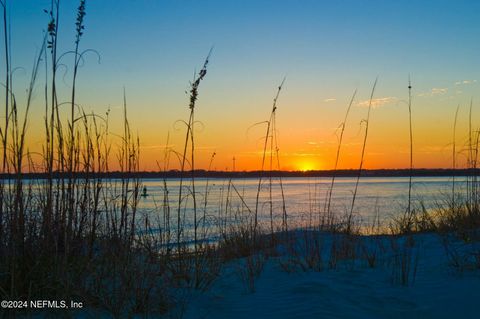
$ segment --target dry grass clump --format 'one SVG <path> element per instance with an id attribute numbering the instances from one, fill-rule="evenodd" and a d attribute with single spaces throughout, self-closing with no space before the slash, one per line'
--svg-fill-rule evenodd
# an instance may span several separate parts
<path id="1" fill-rule="evenodd" d="M 456 204 L 458 205 L 454 207 L 450 206 L 439 207 L 436 213 L 435 220 L 435 225 L 438 231 L 443 233 L 448 232 L 455 232 L 467 241 L 473 239 L 469 237 L 480 229 L 480 211 L 475 208 L 475 205 L 471 205 L 469 202 Z M 478 241 L 479 237 L 476 238 Z"/>
<path id="2" fill-rule="evenodd" d="M 420 255 L 419 247 L 416 245 L 415 238 L 411 236 L 393 237 L 391 239 L 391 250 L 392 254 L 390 258 L 391 268 L 391 281 L 395 284 L 400 284 L 404 286 L 409 286 L 414 284 L 417 272 Z"/>
<path id="3" fill-rule="evenodd" d="M 238 267 L 238 274 L 241 280 L 245 285 L 246 290 L 250 293 L 255 293 L 255 282 L 258 278 L 263 270 L 265 264 L 267 260 L 267 258 L 262 252 L 251 255 L 244 258 L 244 264 Z"/>
<path id="4" fill-rule="evenodd" d="M 2 155 L 0 190 L 0 288 L 2 299 L 15 300 L 76 300 L 95 310 L 112 314 L 116 317 L 144 313 L 162 313 L 171 307 L 172 299 L 168 287 L 173 286 L 176 275 L 173 265 L 187 265 L 185 277 L 194 278 L 188 284 L 201 290 L 210 284 L 219 264 L 215 250 L 207 245 L 196 245 L 194 255 L 188 250 L 174 258 L 170 246 L 170 230 L 169 209 L 164 210 L 157 232 L 152 228 L 152 221 L 138 212 L 141 182 L 132 175 L 139 170 L 139 138 L 133 134 L 128 120 L 126 96 L 124 92 L 123 133 L 111 132 L 109 126 L 109 110 L 106 114 L 86 113 L 77 101 L 76 89 L 79 64 L 89 50 L 80 51 L 82 35 L 85 29 L 86 3 L 79 0 L 75 30 L 74 49 L 64 54 L 57 54 L 60 10 L 59 0 L 54 0 L 46 11 L 49 25 L 41 49 L 37 55 L 33 66 L 25 104 L 20 104 L 12 90 L 10 58 L 6 59 L 7 83 L 5 93 L 5 122 L 0 128 Z M 40 154 L 33 153 L 27 147 L 27 130 L 35 87 L 44 86 L 44 143 Z M 70 99 L 62 103 L 56 82 L 59 60 L 73 54 L 73 72 Z M 115 158 L 121 174 L 119 180 L 105 178 Z M 7 3 L 3 0 L 5 34 L 9 34 L 7 19 Z M 30 179 L 24 174 L 34 172 L 43 173 L 44 179 Z M 70 115 L 62 114 L 62 105 L 70 105 Z M 45 66 L 45 82 L 40 81 L 39 72 Z M 192 87 L 192 97 L 197 95 L 195 83 Z M 5 43 L 5 52 L 10 52 L 8 39 Z"/>
<path id="5" fill-rule="evenodd" d="M 449 265 L 457 272 L 462 272 L 470 270 L 480 270 L 480 243 L 477 236 L 477 241 L 460 242 L 454 234 L 446 234 L 442 237 L 442 241 Z"/>
<path id="6" fill-rule="evenodd" d="M 442 234 L 453 233 L 466 240 L 479 239 L 477 234 L 480 227 L 480 212 L 477 208 L 477 204 L 457 198 L 454 205 L 450 199 L 445 200 L 441 203 L 437 204 L 435 208 L 431 210 L 427 210 L 422 202 L 419 209 L 412 209 L 410 213 L 406 213 L 397 217 L 392 218 L 390 225 L 390 232 L 397 235 L 418 233 L 433 232 Z"/>
<path id="7" fill-rule="evenodd" d="M 468 168 L 471 173 L 462 184 L 464 191 L 459 190 L 458 183 L 454 175 L 452 178 L 451 191 L 451 195 L 445 195 L 443 200 L 437 204 L 435 208 L 431 210 L 427 210 L 421 201 L 417 208 L 411 206 L 410 201 L 411 181 L 409 185 L 409 205 L 407 211 L 402 215 L 393 219 L 390 225 L 392 233 L 397 234 L 409 234 L 419 232 L 424 232 L 455 233 L 467 239 L 480 228 L 480 210 L 479 185 L 477 165 L 479 149 L 480 133 L 472 128 L 472 105 L 471 103 L 469 117 L 469 136 L 466 149 L 467 155 L 467 162 Z M 457 144 L 456 139 L 457 123 L 460 106 L 457 106 L 455 113 L 453 126 L 452 151 L 452 168 L 457 169 Z"/>

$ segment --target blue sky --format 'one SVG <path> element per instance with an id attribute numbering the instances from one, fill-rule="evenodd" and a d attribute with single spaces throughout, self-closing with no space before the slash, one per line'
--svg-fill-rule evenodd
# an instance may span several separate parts
<path id="1" fill-rule="evenodd" d="M 123 86 L 126 87 L 133 122 L 144 128 L 145 145 L 154 148 L 173 128 L 175 120 L 185 117 L 187 101 L 186 90 L 195 70 L 200 68 L 209 49 L 214 46 L 208 77 L 202 84 L 197 117 L 205 124 L 205 147 L 223 149 L 228 156 L 235 151 L 224 141 L 215 139 L 226 125 L 243 137 L 248 126 L 266 118 L 277 85 L 286 74 L 287 80 L 282 100 L 284 111 L 279 114 L 279 123 L 288 139 L 297 132 L 303 140 L 329 138 L 343 116 L 344 106 L 354 89 L 359 88 L 359 103 L 368 98 L 375 76 L 379 77 L 377 95 L 394 106 L 406 98 L 406 81 L 411 74 L 417 106 L 415 110 L 418 121 L 428 121 L 434 111 L 444 130 L 450 125 L 452 111 L 459 103 L 464 105 L 477 96 L 480 66 L 478 62 L 480 26 L 477 14 L 480 10 L 480 3 L 476 1 L 199 1 L 105 0 L 87 1 L 86 30 L 80 47 L 96 49 L 101 55 L 100 65 L 92 54 L 79 74 L 79 103 L 98 112 L 121 106 Z M 17 0 L 9 2 L 14 66 L 31 67 L 35 51 L 39 46 L 49 17 L 42 10 L 49 7 L 50 0 Z M 75 15 L 78 1 L 61 1 L 60 35 L 61 52 L 73 48 Z M 387 112 L 382 120 L 395 120 L 394 115 Z M 26 81 L 26 76 L 18 71 L 18 82 Z M 68 79 L 63 87 L 68 93 Z M 67 80 L 70 73 L 63 71 Z"/>

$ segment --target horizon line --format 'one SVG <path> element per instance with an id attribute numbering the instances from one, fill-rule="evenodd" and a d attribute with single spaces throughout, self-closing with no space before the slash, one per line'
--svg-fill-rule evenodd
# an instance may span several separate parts
<path id="1" fill-rule="evenodd" d="M 380 169 L 363 169 L 360 171 L 356 169 L 316 170 L 298 171 L 275 170 L 231 171 L 224 171 L 197 169 L 193 170 L 196 178 L 208 177 L 225 178 L 231 177 L 242 178 L 271 177 L 356 177 L 360 174 L 361 177 L 406 177 L 413 176 L 417 177 L 454 176 L 470 176 L 474 173 L 480 173 L 480 168 L 416 168 L 412 169 L 408 168 L 382 168 Z M 181 171 L 176 169 L 165 171 L 147 171 L 125 172 L 120 171 L 94 172 L 75 172 L 74 175 L 78 177 L 115 178 L 183 178 L 188 179 L 192 173 L 192 170 Z M 0 180 L 9 180 L 21 177 L 29 177 L 33 179 L 43 179 L 52 178 L 56 179 L 71 176 L 69 172 L 61 172 L 55 171 L 51 173 L 45 172 L 25 172 L 20 174 L 16 173 L 4 173 L 0 174 Z"/>

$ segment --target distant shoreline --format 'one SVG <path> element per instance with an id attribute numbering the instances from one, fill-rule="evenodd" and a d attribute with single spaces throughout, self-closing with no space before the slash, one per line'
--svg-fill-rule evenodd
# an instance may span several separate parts
<path id="1" fill-rule="evenodd" d="M 330 170 L 296 171 L 237 171 L 233 172 L 223 171 L 217 171 L 195 170 L 194 175 L 197 178 L 240 178 L 277 177 L 354 177 L 358 176 L 358 170 L 349 169 L 336 171 Z M 415 169 L 411 171 L 408 169 L 373 169 L 371 170 L 362 170 L 361 177 L 409 177 L 410 175 L 414 177 L 465 176 L 472 176 L 479 175 L 480 169 Z M 176 169 L 164 172 L 150 172 L 146 171 L 140 172 L 119 172 L 119 171 L 95 173 L 78 173 L 74 174 L 76 178 L 130 178 L 153 179 L 173 179 L 182 177 L 187 178 L 191 177 L 192 171 L 186 171 L 182 173 Z M 30 179 L 46 179 L 50 177 L 48 173 L 23 173 L 20 177 Z M 71 177 L 69 173 L 63 173 L 55 172 L 50 176 L 55 179 Z M 0 179 L 4 180 L 18 178 L 17 174 L 0 174 Z"/>

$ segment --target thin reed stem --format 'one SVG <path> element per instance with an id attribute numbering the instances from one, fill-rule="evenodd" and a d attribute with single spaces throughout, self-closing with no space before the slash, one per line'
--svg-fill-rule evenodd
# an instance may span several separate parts
<path id="1" fill-rule="evenodd" d="M 354 207 L 358 189 L 359 182 L 361 174 L 363 167 L 365 152 L 368 135 L 369 129 L 370 113 L 371 113 L 373 98 L 378 79 L 377 76 L 373 85 L 369 101 L 367 117 L 365 121 L 365 133 L 363 142 L 361 155 L 359 167 L 355 185 L 350 212 L 348 219 L 349 219 L 347 224 L 349 228 L 351 223 L 350 223 L 353 216 Z"/>
<path id="2" fill-rule="evenodd" d="M 254 235 L 254 243 L 256 243 L 256 238 L 258 229 L 258 218 L 259 198 L 261 189 L 262 179 L 265 167 L 266 154 L 269 136 L 271 135 L 270 128 L 271 130 L 271 121 L 275 114 L 277 107 L 277 101 L 282 88 L 285 81 L 285 77 L 279 86 L 275 97 L 274 97 L 272 109 L 270 116 L 270 120 L 267 121 L 267 125 L 263 150 L 261 169 L 261 172 L 257 188 L 255 207 L 254 222 L 253 237 Z"/>
<path id="3" fill-rule="evenodd" d="M 336 174 L 340 157 L 340 153 L 343 140 L 344 133 L 348 117 L 349 114 L 354 100 L 357 93 L 357 90 L 355 90 L 351 98 L 346 111 L 344 119 L 340 126 L 341 130 L 340 131 L 339 140 L 337 148 L 335 161 L 332 179 L 331 180 L 330 186 L 327 192 L 328 197 L 327 204 L 326 213 L 327 219 L 330 219 L 330 215 L 331 203 L 332 194 L 336 177 Z"/>
<path id="4" fill-rule="evenodd" d="M 455 196 L 455 179 L 456 159 L 456 130 L 458 115 L 460 107 L 460 105 L 458 105 L 456 109 L 454 120 L 453 129 L 453 136 L 452 143 L 453 141 L 452 148 L 452 168 L 454 172 L 452 180 L 452 211 L 454 211 L 456 206 L 455 205 Z"/>
<path id="5" fill-rule="evenodd" d="M 181 159 L 181 169 L 179 190 L 177 214 L 177 250 L 180 257 L 181 239 L 181 233 L 182 229 L 181 224 L 181 216 L 182 194 L 183 183 L 187 154 L 187 150 L 190 140 L 191 146 L 191 171 L 192 193 L 194 209 L 194 229 L 195 249 L 197 249 L 197 213 L 195 189 L 194 155 L 195 148 L 194 143 L 193 129 L 194 123 L 194 113 L 196 101 L 198 97 L 198 89 L 201 82 L 204 78 L 207 72 L 207 67 L 212 50 L 212 48 L 206 58 L 202 68 L 191 84 L 189 109 L 190 109 L 189 119 L 187 123 L 187 129 L 183 151 Z"/>
<path id="6" fill-rule="evenodd" d="M 412 85 L 411 87 L 410 75 L 409 77 L 408 90 L 409 98 L 408 102 L 409 122 L 409 130 L 410 152 L 410 165 L 409 181 L 408 200 L 408 204 L 407 213 L 410 218 L 411 216 L 411 197 L 412 185 L 413 163 L 413 140 L 412 119 L 412 98 L 411 93 Z"/>

